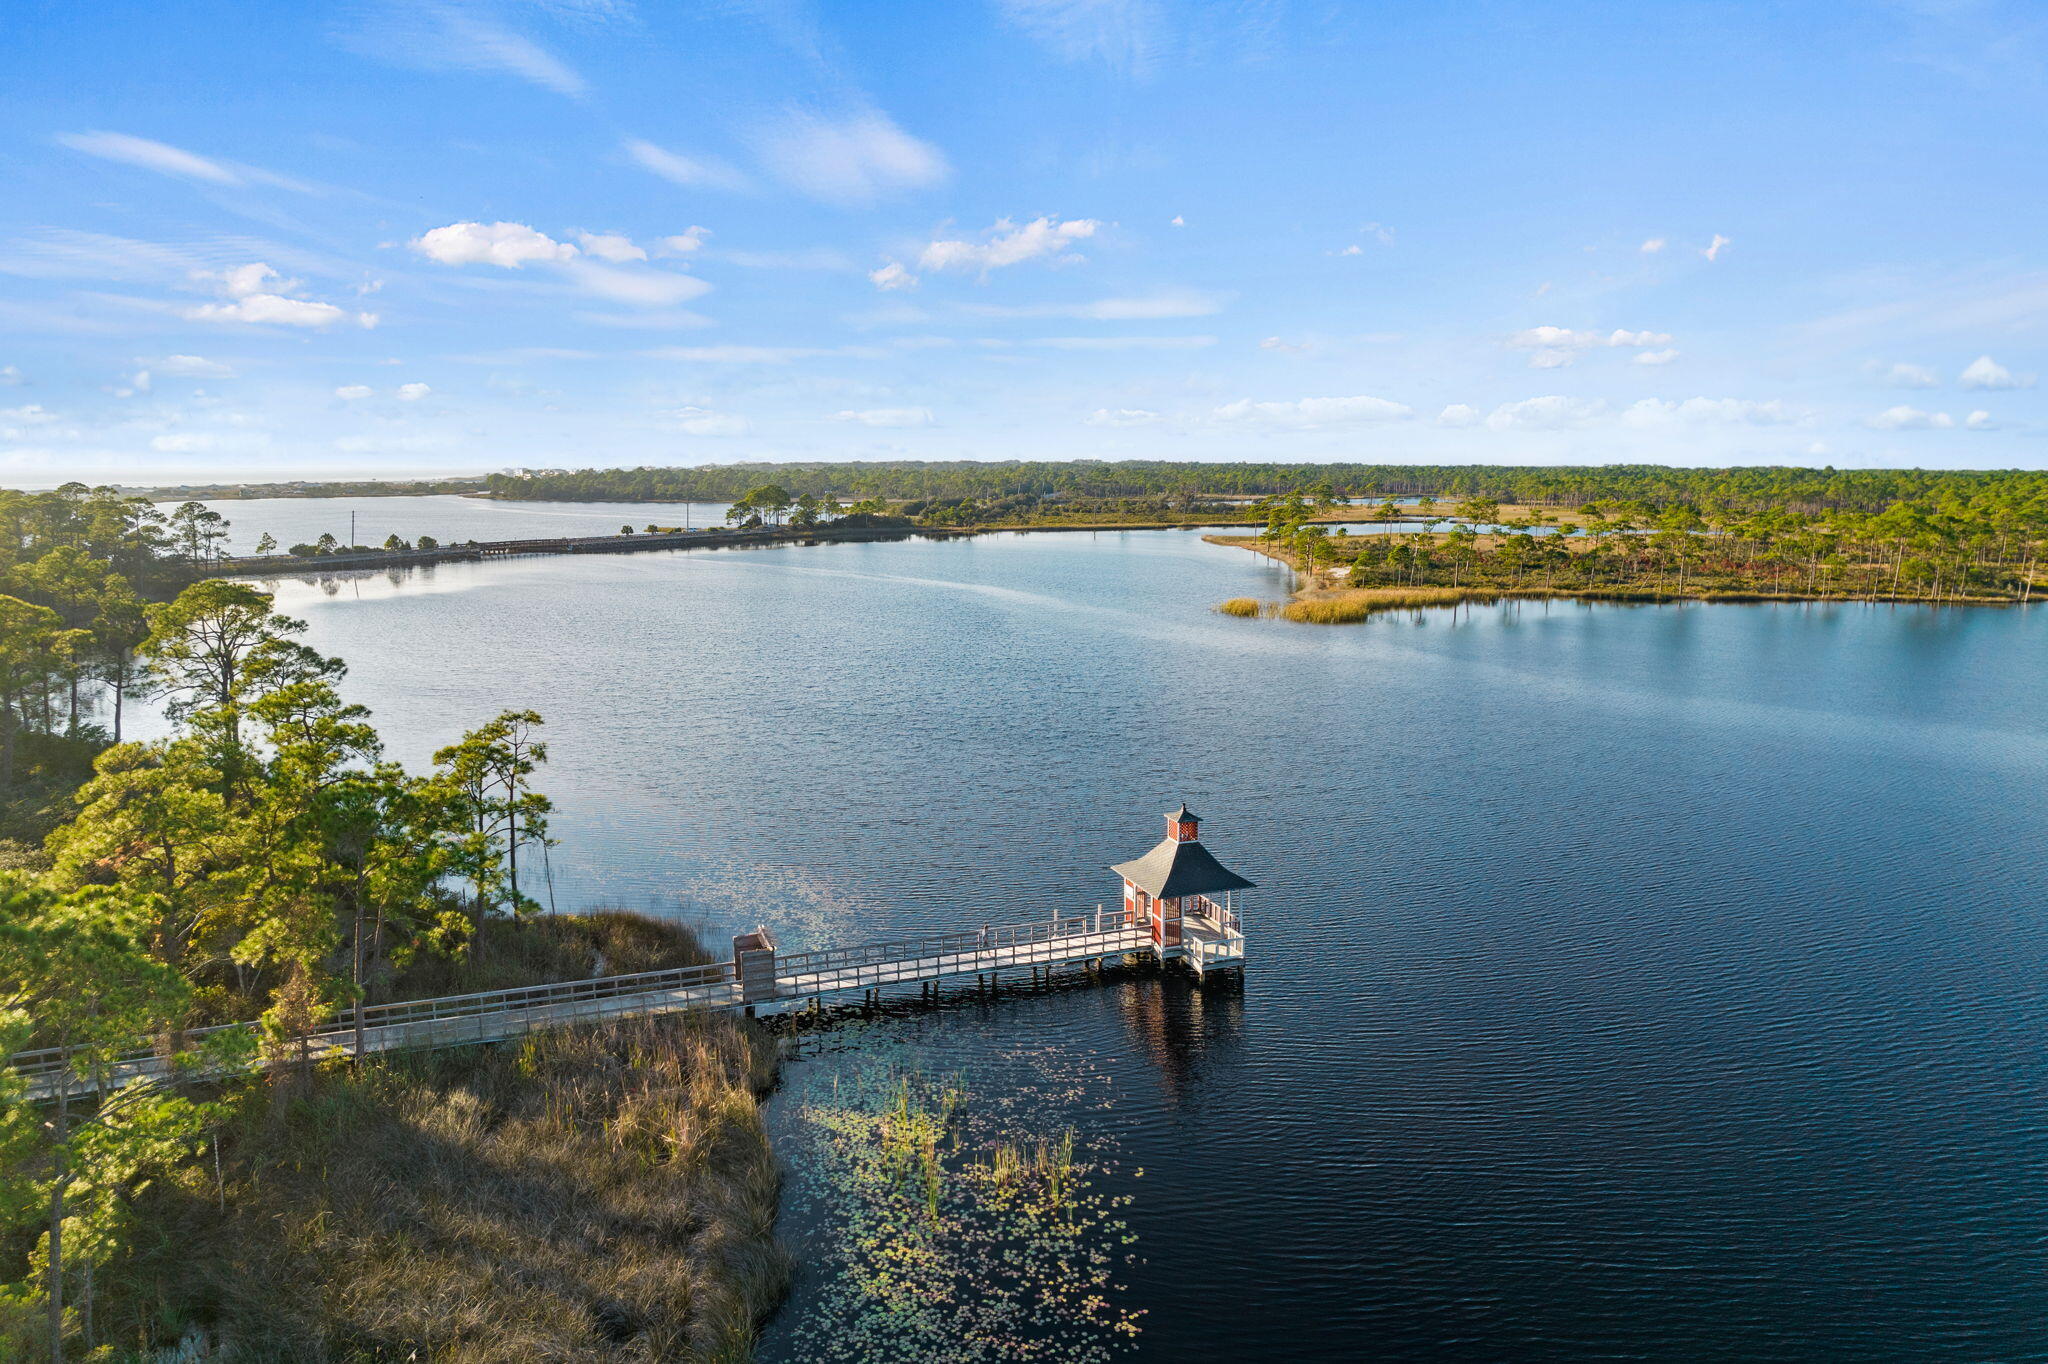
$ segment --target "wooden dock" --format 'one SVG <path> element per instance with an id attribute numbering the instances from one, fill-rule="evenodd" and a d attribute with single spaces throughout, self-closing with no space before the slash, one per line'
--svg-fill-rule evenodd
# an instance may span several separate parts
<path id="1" fill-rule="evenodd" d="M 1236 924 L 1185 920 L 1177 944 L 1161 946 L 1143 921 L 1131 924 L 1123 912 L 1098 910 L 1091 914 L 797 953 L 778 953 L 765 933 L 738 938 L 734 958 L 721 963 L 348 1009 L 307 1038 L 305 1055 L 318 1060 L 405 1049 L 439 1048 L 492 1042 L 562 1025 L 694 1010 L 770 1016 L 823 1007 L 832 1000 L 859 992 L 870 1001 L 913 985 L 930 995 L 944 982 L 970 976 L 993 978 L 1003 971 L 1042 970 L 1148 954 L 1164 961 L 1183 961 L 1199 975 L 1243 965 L 1243 937 Z M 64 1055 L 54 1049 L 16 1053 L 7 1062 L 37 1099 L 54 1099 L 66 1084 L 75 1095 L 101 1088 L 74 1075 Z M 138 1051 L 119 1060 L 105 1079 L 106 1088 L 165 1079 L 173 1069 L 160 1050 Z M 185 1033 L 186 1045 L 196 1047 L 214 1035 L 255 1025 L 237 1024 Z"/>

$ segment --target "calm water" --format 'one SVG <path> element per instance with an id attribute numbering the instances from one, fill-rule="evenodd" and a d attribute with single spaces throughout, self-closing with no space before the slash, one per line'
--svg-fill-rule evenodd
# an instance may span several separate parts
<path id="1" fill-rule="evenodd" d="M 765 921 L 790 941 L 852 940 L 1088 907 L 1116 893 L 1104 864 L 1143 852 L 1180 798 L 1206 815 L 1209 847 L 1261 886 L 1250 901 L 1251 962 L 1240 989 L 1141 974 L 859 1021 L 803 1038 L 773 1113 L 794 1171 L 786 1228 L 810 1269 L 770 1341 L 770 1358 L 803 1358 L 796 1333 L 832 1294 L 800 1107 L 837 1077 L 897 1062 L 945 1074 L 1108 1151 L 1145 1260 L 1123 1275 L 1147 1316 L 1139 1358 L 1324 1360 L 1731 1359 L 1999 1360 L 2048 1357 L 2048 1128 L 2043 1121 L 2048 875 L 2039 849 L 2048 769 L 2048 618 L 2016 611 L 1811 607 L 1504 607 L 1329 629 L 1212 615 L 1219 599 L 1284 591 L 1279 569 L 1187 534 L 1161 531 L 532 560 L 279 587 L 411 763 L 500 707 L 535 706 L 548 716 L 559 903 L 675 904 L 723 929 Z"/>

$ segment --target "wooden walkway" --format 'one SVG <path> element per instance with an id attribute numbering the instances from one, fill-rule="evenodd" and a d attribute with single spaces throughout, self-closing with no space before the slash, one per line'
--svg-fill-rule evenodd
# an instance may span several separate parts
<path id="1" fill-rule="evenodd" d="M 306 1051 L 315 1060 L 405 1049 L 441 1048 L 498 1041 L 554 1026 L 691 1010 L 773 1015 L 820 1007 L 831 997 L 912 985 L 931 988 L 946 980 L 1024 968 L 1047 969 L 1144 953 L 1185 961 L 1199 973 L 1242 965 L 1243 936 L 1201 929 L 1187 932 L 1181 945 L 1158 949 L 1144 927 L 1126 925 L 1120 912 L 1094 914 L 798 953 L 741 954 L 744 960 L 350 1009 L 324 1025 L 309 1038 Z M 74 1095 L 95 1089 L 75 1076 L 60 1051 L 17 1052 L 8 1063 L 37 1099 L 54 1099 L 66 1083 Z M 110 1087 L 164 1079 L 172 1069 L 160 1051 L 138 1051 L 119 1060 L 105 1081 Z M 213 1035 L 254 1025 L 236 1024 L 185 1033 L 186 1045 L 196 1047 Z"/>

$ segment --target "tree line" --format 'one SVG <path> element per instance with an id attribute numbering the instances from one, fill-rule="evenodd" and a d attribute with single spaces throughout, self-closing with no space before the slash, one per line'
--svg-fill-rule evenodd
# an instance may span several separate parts
<path id="1" fill-rule="evenodd" d="M 1215 497 L 1253 498 L 1323 487 L 1344 498 L 1429 495 L 1441 499 L 1491 499 L 1507 504 L 1541 503 L 1575 507 L 1598 501 L 1640 502 L 1656 508 L 1670 505 L 1770 507 L 1801 511 L 1849 510 L 1878 511 L 1900 501 L 2034 498 L 2048 492 L 2048 472 L 1805 468 L 1782 466 L 1693 469 L 1654 465 L 1548 466 L 1234 463 L 1070 460 L 1064 461 L 947 461 L 805 462 L 500 473 L 484 480 L 490 494 L 509 500 L 733 502 L 763 484 L 820 497 L 996 502 L 1020 498 L 1040 507 L 1094 499 L 1142 499 L 1152 503 Z"/>
<path id="2" fill-rule="evenodd" d="M 1311 571 L 1326 563 L 1347 568 L 1346 581 L 1354 587 L 1435 586 L 1584 591 L 1645 591 L 1683 595 L 1722 593 L 1958 601 L 1977 599 L 2030 601 L 2048 538 L 2048 491 L 2019 480 L 1977 492 L 1896 501 L 1876 511 L 1844 508 L 1813 510 L 1733 504 L 1600 499 L 1569 509 L 1522 508 L 1509 514 L 1492 498 L 1385 500 L 1367 514 L 1388 521 L 1422 518 L 1423 526 L 1398 533 L 1351 535 L 1312 522 L 1331 503 L 1329 495 L 1288 494 L 1255 504 L 1267 519 L 1263 536 Z"/>
<path id="3" fill-rule="evenodd" d="M 183 1067 L 231 1063 L 253 1046 L 289 1062 L 314 1027 L 350 1005 L 389 998 L 415 966 L 477 955 L 487 922 L 535 913 L 552 805 L 532 784 L 547 755 L 538 713 L 516 709 L 487 720 L 435 754 L 430 770 L 414 773 L 387 757 L 368 710 L 344 699 L 345 664 L 303 643 L 304 623 L 275 612 L 271 596 L 239 582 L 191 577 L 216 527 L 115 493 L 75 487 L 45 494 L 0 494 L 0 717 L 14 765 L 0 769 L 0 796 L 30 777 L 64 790 L 66 815 L 51 826 L 17 817 L 0 854 L 0 1056 L 36 1048 L 64 1048 L 77 1093 L 39 1106 L 13 1072 L 0 1069 L 0 1356 L 66 1358 L 67 1341 L 93 1348 L 92 1274 L 125 1246 L 132 1192 L 206 1142 L 225 1110 L 171 1086 L 112 1086 L 115 1058 L 149 1038 Z M 160 704 L 170 732 L 150 742 L 124 741 L 94 720 L 95 706 L 147 691 Z M 252 1019 L 260 1028 L 213 1035 L 203 1049 L 180 1046 L 188 1029 Z"/>

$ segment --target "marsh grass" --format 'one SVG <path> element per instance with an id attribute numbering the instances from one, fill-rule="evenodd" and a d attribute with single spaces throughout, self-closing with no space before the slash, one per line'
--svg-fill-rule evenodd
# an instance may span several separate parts
<path id="1" fill-rule="evenodd" d="M 1286 604 L 1279 613 L 1287 620 L 1315 624 L 1356 623 L 1384 611 L 1451 606 L 1464 602 L 1494 600 L 1499 594 L 1488 591 L 1447 587 L 1375 587 L 1312 592 Z"/>
<path id="2" fill-rule="evenodd" d="M 1263 613 L 1262 603 L 1256 599 L 1247 597 L 1239 597 L 1224 601 L 1215 608 L 1219 613 L 1236 617 L 1257 617 Z"/>
<path id="3" fill-rule="evenodd" d="M 774 1043 L 751 1022 L 677 1014 L 541 1033 L 486 1047 L 395 1055 L 353 1069 L 335 1065 L 296 1090 L 248 1087 L 220 1144 L 219 1174 L 210 1156 L 146 1192 L 136 1206 L 139 1251 L 103 1276 L 102 1320 L 117 1343 L 161 1345 L 192 1335 L 235 1361 L 430 1360 L 467 1364 L 525 1361 L 739 1361 L 751 1358 L 757 1327 L 784 1294 L 790 1268 L 773 1235 L 780 1180 L 757 1104 L 775 1075 Z M 656 946 L 661 935 L 619 924 L 569 928 L 563 942 L 594 932 L 613 945 Z"/>

